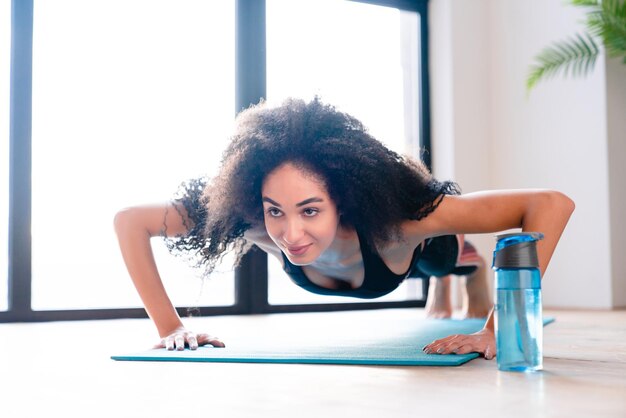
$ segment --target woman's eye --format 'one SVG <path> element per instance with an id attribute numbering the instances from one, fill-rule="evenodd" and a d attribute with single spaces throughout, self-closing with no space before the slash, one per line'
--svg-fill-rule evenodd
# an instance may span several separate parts
<path id="1" fill-rule="evenodd" d="M 319 212 L 317 209 L 311 208 L 305 208 L 303 212 L 305 216 L 311 217 L 309 216 L 314 216 Z"/>
<path id="2" fill-rule="evenodd" d="M 273 217 L 277 217 L 281 215 L 281 211 L 275 208 L 269 208 L 267 211 L 268 214 Z"/>

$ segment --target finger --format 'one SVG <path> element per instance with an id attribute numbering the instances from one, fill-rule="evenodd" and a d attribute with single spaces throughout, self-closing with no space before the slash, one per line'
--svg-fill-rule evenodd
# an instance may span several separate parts
<path id="1" fill-rule="evenodd" d="M 451 348 L 457 348 L 458 343 L 454 337 L 448 337 L 448 338 L 436 341 L 427 346 L 425 351 L 429 354 L 444 354 L 450 352 Z"/>
<path id="2" fill-rule="evenodd" d="M 492 346 L 487 346 L 485 350 L 484 357 L 487 360 L 492 360 L 495 356 L 495 351 Z"/>
<path id="3" fill-rule="evenodd" d="M 176 335 L 174 338 L 176 350 L 180 350 L 178 351 L 184 350 L 185 346 L 185 340 L 183 335 Z"/>
<path id="4" fill-rule="evenodd" d="M 476 341 L 472 338 L 468 338 L 468 336 L 463 335 L 459 335 L 454 338 L 446 344 L 443 345 L 436 350 L 441 354 L 465 354 L 471 352 L 476 351 Z"/>
<path id="5" fill-rule="evenodd" d="M 424 351 L 428 354 L 441 354 L 444 350 L 445 345 L 440 343 L 438 344 L 432 344 L 426 347 L 425 347 Z"/>
<path id="6" fill-rule="evenodd" d="M 430 354 L 437 353 L 437 350 L 441 347 L 441 343 L 438 341 L 436 341 L 432 343 L 427 345 L 422 350 L 428 354 Z"/>
<path id="7" fill-rule="evenodd" d="M 221 340 L 213 338 L 207 342 L 210 344 L 214 347 L 224 348 L 225 346 L 225 345 Z"/>
<path id="8" fill-rule="evenodd" d="M 435 340 L 435 341 L 423 347 L 423 350 L 428 353 L 434 353 L 443 345 L 447 343 L 447 338 L 445 339 Z"/>
<path id="9" fill-rule="evenodd" d="M 205 334 L 198 334 L 197 338 L 199 346 L 200 345 L 207 345 L 207 344 L 211 345 L 215 347 L 225 347 L 225 345 L 219 338 Z"/>
<path id="10" fill-rule="evenodd" d="M 198 344 L 197 337 L 192 333 L 188 333 L 187 336 L 187 341 L 188 345 L 191 350 L 195 350 L 198 348 Z"/>
<path id="11" fill-rule="evenodd" d="M 460 346 L 459 343 L 454 342 L 449 344 L 443 345 L 437 348 L 436 351 L 437 354 L 456 354 L 457 350 Z"/>
<path id="12" fill-rule="evenodd" d="M 456 354 L 467 354 L 475 351 L 475 349 L 473 345 L 469 344 L 465 344 L 460 346 L 453 351 Z"/>
<path id="13" fill-rule="evenodd" d="M 174 349 L 174 339 L 171 337 L 167 337 L 163 340 L 165 340 L 165 348 L 170 351 Z"/>
<path id="14" fill-rule="evenodd" d="M 424 347 L 430 349 L 431 351 L 435 351 L 443 346 L 447 346 L 447 345 L 458 341 L 465 338 L 467 336 L 465 335 L 456 334 L 440 339 L 436 340 L 433 342 L 429 344 Z"/>

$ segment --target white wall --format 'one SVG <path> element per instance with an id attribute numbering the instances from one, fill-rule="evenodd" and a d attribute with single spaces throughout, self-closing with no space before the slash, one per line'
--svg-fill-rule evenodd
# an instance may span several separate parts
<path id="1" fill-rule="evenodd" d="M 626 257 L 619 255 L 626 233 L 612 237 L 611 230 L 617 227 L 618 213 L 624 214 L 624 193 L 610 195 L 609 191 L 624 189 L 624 173 L 617 161 L 624 161 L 623 118 L 615 117 L 611 127 L 615 140 L 609 141 L 607 122 L 607 74 L 604 59 L 599 60 L 592 75 L 586 79 L 556 78 L 540 84 L 527 96 L 525 89 L 526 74 L 534 56 L 545 46 L 582 30 L 583 11 L 557 0 L 431 0 L 431 67 L 433 112 L 433 169 L 438 177 L 456 179 L 465 192 L 483 189 L 504 188 L 550 188 L 563 191 L 575 200 L 577 208 L 562 238 L 543 282 L 545 306 L 607 308 L 625 304 L 624 265 Z M 473 237 L 483 253 L 490 258 L 494 241 L 492 236 Z M 615 153 L 610 172 L 608 148 L 610 143 Z M 615 84 L 626 83 L 621 73 L 613 76 Z M 621 104 L 625 95 L 618 93 L 612 99 Z"/>
<path id="2" fill-rule="evenodd" d="M 491 188 L 491 169 L 488 162 L 492 161 L 490 125 L 491 98 L 488 93 L 490 89 L 490 67 L 488 63 L 489 35 L 487 30 L 476 31 L 472 27 L 487 27 L 489 15 L 487 3 L 476 1 L 467 6 L 465 1 L 431 0 L 430 15 L 431 92 L 432 142 L 432 162 L 434 174 L 441 179 L 452 179 L 458 182 L 464 193 Z M 490 264 L 494 241 L 493 235 L 467 236 L 475 244 Z M 461 298 L 456 290 L 452 302 L 459 307 Z M 453 282 L 453 289 L 458 288 Z"/>

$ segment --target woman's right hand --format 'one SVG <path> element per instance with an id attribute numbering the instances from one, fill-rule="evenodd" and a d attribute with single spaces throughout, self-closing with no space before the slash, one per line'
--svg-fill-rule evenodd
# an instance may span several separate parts
<path id="1" fill-rule="evenodd" d="M 217 338 L 205 333 L 197 334 L 182 327 L 180 327 L 171 332 L 170 334 L 162 338 L 161 341 L 153 348 L 165 348 L 168 350 L 183 350 L 186 346 L 192 350 L 196 350 L 198 346 L 209 345 L 216 347 L 225 347 L 225 344 Z"/>

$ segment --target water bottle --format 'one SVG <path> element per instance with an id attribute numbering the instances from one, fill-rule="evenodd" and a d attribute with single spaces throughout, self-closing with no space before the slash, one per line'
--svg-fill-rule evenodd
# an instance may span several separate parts
<path id="1" fill-rule="evenodd" d="M 536 241 L 543 239 L 543 234 L 535 232 L 524 232 L 498 235 L 493 260 L 496 284 L 495 323 L 496 351 L 498 370 L 524 372 L 541 370 L 543 366 L 542 359 L 543 325 L 542 314 L 541 283 L 536 246 Z"/>

